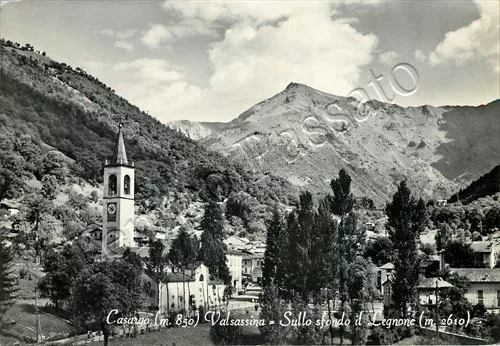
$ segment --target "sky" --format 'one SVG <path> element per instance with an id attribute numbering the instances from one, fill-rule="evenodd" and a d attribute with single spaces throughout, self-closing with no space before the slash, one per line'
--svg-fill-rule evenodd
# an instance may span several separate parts
<path id="1" fill-rule="evenodd" d="M 302 83 L 319 90 L 341 96 L 353 96 L 365 101 L 372 99 L 406 106 L 431 105 L 481 105 L 500 98 L 500 12 L 498 0 L 384 1 L 339 0 L 334 1 L 167 1 L 0 0 L 0 36 L 22 44 L 29 43 L 55 60 L 83 69 L 111 87 L 120 95 L 163 122 L 184 119 L 196 121 L 230 121 L 255 104 L 280 92 L 291 82 Z"/>

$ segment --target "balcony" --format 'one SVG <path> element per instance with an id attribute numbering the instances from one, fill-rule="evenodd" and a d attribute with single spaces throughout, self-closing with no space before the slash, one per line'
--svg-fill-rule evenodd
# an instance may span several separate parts
<path id="1" fill-rule="evenodd" d="M 474 298 L 467 298 L 468 302 L 469 302 L 473 305 L 482 304 L 487 309 L 496 309 L 500 308 L 500 303 L 498 298 L 488 298 L 486 297 L 482 299 Z"/>

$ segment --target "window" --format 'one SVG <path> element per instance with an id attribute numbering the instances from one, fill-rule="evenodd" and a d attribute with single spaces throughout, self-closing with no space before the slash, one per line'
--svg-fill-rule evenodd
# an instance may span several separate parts
<path id="1" fill-rule="evenodd" d="M 108 179 L 108 193 L 109 195 L 113 195 L 117 194 L 117 179 L 116 175 L 112 174 L 111 174 Z"/>
<path id="2" fill-rule="evenodd" d="M 124 182 L 124 194 L 129 195 L 130 193 L 130 177 L 129 175 L 125 175 Z"/>
<path id="3" fill-rule="evenodd" d="M 497 306 L 499 306 L 500 308 L 500 291 L 497 291 Z"/>
<path id="4" fill-rule="evenodd" d="M 200 275 L 199 280 L 200 281 L 202 281 L 200 282 L 204 281 L 204 276 L 202 275 Z"/>
<path id="5" fill-rule="evenodd" d="M 478 290 L 478 304 L 484 305 L 484 295 L 483 290 Z"/>

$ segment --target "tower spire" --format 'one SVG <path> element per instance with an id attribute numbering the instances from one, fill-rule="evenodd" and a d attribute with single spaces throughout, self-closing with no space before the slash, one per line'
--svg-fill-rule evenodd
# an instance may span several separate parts
<path id="1" fill-rule="evenodd" d="M 111 163 L 114 164 L 128 164 L 128 162 L 125 147 L 122 130 L 123 126 L 123 119 L 121 116 L 120 120 L 119 125 L 118 135 Z"/>

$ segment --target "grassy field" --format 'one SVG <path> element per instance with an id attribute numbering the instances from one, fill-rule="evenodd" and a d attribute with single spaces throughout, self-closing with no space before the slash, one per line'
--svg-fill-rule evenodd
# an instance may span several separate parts
<path id="1" fill-rule="evenodd" d="M 36 339 L 36 311 L 33 303 L 23 302 L 18 302 L 11 307 L 5 314 L 4 319 L 10 322 L 2 329 L 3 333 L 0 331 L 0 345 L 7 345 L 15 343 L 15 341 L 23 341 L 25 337 Z M 60 317 L 43 311 L 43 309 L 39 309 L 41 334 L 46 338 L 49 337 L 53 337 L 57 335 L 73 333 L 75 329 L 66 320 Z M 5 337 L 6 334 L 10 337 Z"/>
<path id="2" fill-rule="evenodd" d="M 110 345 L 122 345 L 126 346 L 145 345 L 214 345 L 210 337 L 210 323 L 204 323 L 194 327 L 187 327 L 165 328 L 158 331 L 153 331 L 135 338 L 118 338 L 110 341 Z M 258 345 L 264 343 L 260 336 L 260 332 L 256 326 L 244 326 L 241 331 L 242 333 L 239 344 L 248 345 Z M 244 312 L 231 312 L 231 318 L 249 318 Z M 93 345 L 101 345 L 103 341 L 91 343 Z"/>
<path id="3" fill-rule="evenodd" d="M 110 345 L 136 346 L 137 345 L 208 345 L 206 346 L 214 345 L 211 340 L 209 334 L 210 328 L 208 324 L 203 324 L 196 327 L 176 328 L 163 329 L 159 331 L 155 331 L 144 335 L 141 335 L 136 338 L 124 339 L 119 338 L 110 341 Z M 101 345 L 103 342 L 95 342 L 91 345 Z"/>
<path id="4" fill-rule="evenodd" d="M 0 331 L 0 345 L 12 345 L 20 342 L 25 344 L 25 338 L 36 339 L 36 327 L 35 292 L 35 288 L 38 281 L 43 275 L 40 265 L 35 264 L 28 260 L 18 259 L 14 265 L 14 274 L 18 281 L 18 286 L 17 297 L 14 304 L 2 317 L 5 322 Z M 45 338 L 74 332 L 74 328 L 65 319 L 50 313 L 46 306 L 48 300 L 39 298 L 38 302 L 40 321 L 41 333 Z M 19 273 L 26 269 L 27 273 L 22 279 Z"/>

